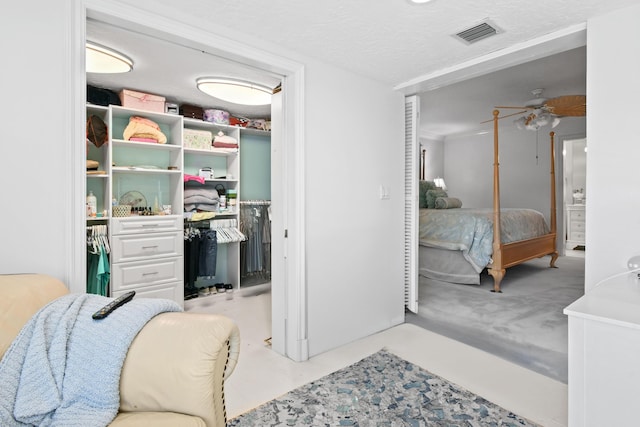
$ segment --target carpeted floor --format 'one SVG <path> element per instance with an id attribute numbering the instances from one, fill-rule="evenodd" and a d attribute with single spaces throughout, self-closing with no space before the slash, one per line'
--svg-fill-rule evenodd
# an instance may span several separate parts
<path id="1" fill-rule="evenodd" d="M 562 313 L 562 309 L 584 294 L 584 258 L 574 257 L 560 257 L 556 263 L 557 269 L 548 268 L 549 256 L 509 268 L 502 282 L 502 294 L 496 294 L 488 291 L 492 288 L 492 278 L 484 271 L 480 286 L 452 284 L 420 277 L 418 314 L 407 313 L 406 321 L 483 350 L 560 381 L 567 383 L 567 317 Z"/>
<path id="2" fill-rule="evenodd" d="M 262 427 L 285 426 L 345 426 L 374 427 L 469 426 L 537 426 L 530 422 L 401 358 L 383 349 L 356 363 L 296 389 L 228 422 L 228 427 L 258 426 Z"/>

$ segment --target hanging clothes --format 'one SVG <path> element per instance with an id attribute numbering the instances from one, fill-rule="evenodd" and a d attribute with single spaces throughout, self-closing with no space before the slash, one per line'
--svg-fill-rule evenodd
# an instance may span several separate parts
<path id="1" fill-rule="evenodd" d="M 240 216 L 240 231 L 247 237 L 246 241 L 241 243 L 240 253 L 241 261 L 241 278 L 247 278 L 251 277 L 261 279 L 261 281 L 267 281 L 271 279 L 271 236 L 270 201 L 241 201 Z"/>
<path id="2" fill-rule="evenodd" d="M 108 296 L 110 277 L 110 264 L 109 259 L 110 247 L 108 243 L 107 225 L 94 225 L 87 228 L 87 272 L 86 293 Z"/>
<path id="3" fill-rule="evenodd" d="M 189 299 L 198 295 L 198 290 L 195 285 L 198 275 L 200 252 L 200 229 L 190 226 L 186 226 L 184 232 L 184 298 Z"/>
<path id="4" fill-rule="evenodd" d="M 198 275 L 201 276 L 212 277 L 216 275 L 217 251 L 217 234 L 216 230 L 211 229 L 204 231 L 201 235 Z"/>

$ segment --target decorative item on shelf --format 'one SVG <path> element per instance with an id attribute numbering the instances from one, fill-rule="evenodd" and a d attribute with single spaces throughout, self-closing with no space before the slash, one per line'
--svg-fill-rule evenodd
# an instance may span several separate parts
<path id="1" fill-rule="evenodd" d="M 264 119 L 253 119 L 248 122 L 247 127 L 248 128 L 252 129 L 265 130 L 270 130 L 271 126 L 271 122 Z"/>
<path id="2" fill-rule="evenodd" d="M 228 208 L 232 211 L 236 209 L 237 201 L 237 191 L 234 189 L 228 189 L 226 192 Z"/>
<path id="3" fill-rule="evenodd" d="M 96 217 L 97 211 L 97 199 L 95 195 L 94 195 L 92 191 L 90 191 L 86 198 L 87 208 L 87 216 L 90 217 Z"/>
<path id="4" fill-rule="evenodd" d="M 90 115 L 87 120 L 86 127 L 86 136 L 87 140 L 94 144 L 95 146 L 99 148 L 108 141 L 108 128 L 105 122 L 99 117 L 95 115 Z"/>
<path id="5" fill-rule="evenodd" d="M 215 109 L 205 109 L 204 112 L 204 120 L 212 123 L 217 124 L 230 125 L 230 119 L 229 112 L 223 110 Z"/>
<path id="6" fill-rule="evenodd" d="M 183 146 L 186 148 L 209 150 L 211 149 L 213 139 L 213 135 L 211 131 L 205 130 L 192 129 L 185 128 L 183 131 Z"/>
<path id="7" fill-rule="evenodd" d="M 207 180 L 208 179 L 209 180 L 214 179 L 214 170 L 209 167 L 206 167 L 199 169 L 198 177 L 199 176 Z"/>
<path id="8" fill-rule="evenodd" d="M 115 205 L 117 206 L 113 206 L 113 216 L 116 217 L 127 217 L 131 215 L 132 206 L 128 205 Z"/>
<path id="9" fill-rule="evenodd" d="M 179 111 L 178 104 L 174 103 L 166 102 L 165 105 L 165 112 L 169 114 L 179 115 Z"/>
<path id="10" fill-rule="evenodd" d="M 220 130 L 214 138 L 213 142 L 213 146 L 219 148 L 238 148 L 238 144 L 237 140 L 233 137 L 226 135 Z"/>
<path id="11" fill-rule="evenodd" d="M 128 205 L 133 208 L 147 207 L 147 201 L 145 196 L 141 192 L 133 190 L 125 193 L 119 200 L 118 205 Z"/>
<path id="12" fill-rule="evenodd" d="M 180 114 L 187 118 L 203 120 L 204 116 L 204 111 L 201 107 L 193 105 L 187 104 L 182 104 L 179 109 Z"/>
<path id="13" fill-rule="evenodd" d="M 229 120 L 229 124 L 232 126 L 247 127 L 247 125 L 249 121 L 249 119 L 242 117 L 230 116 Z"/>
<path id="14" fill-rule="evenodd" d="M 99 162 L 94 160 L 87 159 L 86 162 L 86 170 L 89 171 L 96 171 L 99 167 Z"/>
<path id="15" fill-rule="evenodd" d="M 165 98 L 161 96 L 136 91 L 127 89 L 123 89 L 119 94 L 121 102 L 124 107 L 160 113 L 165 113 Z"/>

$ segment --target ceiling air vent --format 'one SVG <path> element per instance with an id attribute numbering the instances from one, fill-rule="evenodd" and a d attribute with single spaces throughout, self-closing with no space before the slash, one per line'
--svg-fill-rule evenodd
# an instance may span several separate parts
<path id="1" fill-rule="evenodd" d="M 492 25 L 487 22 L 484 22 L 480 24 L 465 30 L 459 32 L 455 35 L 468 44 L 476 42 L 480 40 L 494 35 L 499 32 L 496 26 Z"/>

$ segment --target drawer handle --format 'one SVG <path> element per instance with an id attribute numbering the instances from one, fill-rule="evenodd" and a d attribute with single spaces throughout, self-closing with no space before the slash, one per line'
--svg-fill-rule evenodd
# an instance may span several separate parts
<path id="1" fill-rule="evenodd" d="M 144 276 L 155 275 L 159 274 L 159 272 L 157 271 L 153 272 L 150 272 L 141 274 Z"/>
<path id="2" fill-rule="evenodd" d="M 157 224 L 142 224 L 142 227 L 157 227 L 160 225 L 156 223 Z"/>
<path id="3" fill-rule="evenodd" d="M 150 246 L 143 246 L 142 249 L 144 250 L 158 248 L 158 245 L 154 245 Z"/>

